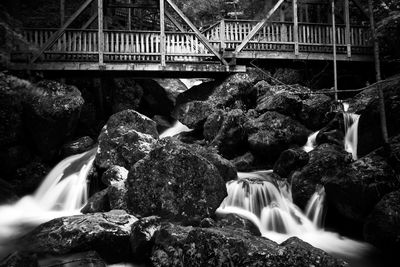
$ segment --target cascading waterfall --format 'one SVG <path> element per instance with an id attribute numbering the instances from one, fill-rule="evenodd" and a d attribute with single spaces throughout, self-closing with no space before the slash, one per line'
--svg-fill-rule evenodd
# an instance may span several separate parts
<path id="1" fill-rule="evenodd" d="M 189 132 L 193 130 L 189 128 L 185 125 L 178 121 L 176 121 L 172 127 L 168 129 L 165 130 L 160 136 L 160 138 L 163 138 L 177 135 L 178 134 L 184 132 Z"/>
<path id="2" fill-rule="evenodd" d="M 93 163 L 96 154 L 97 148 L 94 148 L 82 154 L 71 156 L 63 160 L 53 168 L 33 195 L 23 197 L 17 202 L 13 204 L 0 206 L 0 246 L 10 238 L 15 237 L 22 234 L 31 228 L 39 224 L 58 217 L 67 216 L 78 214 L 83 206 L 88 200 L 87 185 L 87 178 Z"/>
<path id="3" fill-rule="evenodd" d="M 307 152 L 311 152 L 315 148 L 317 144 L 316 143 L 316 138 L 319 132 L 320 131 L 317 131 L 313 133 L 308 137 L 307 143 L 303 146 L 303 150 Z"/>
<path id="4" fill-rule="evenodd" d="M 305 214 L 292 201 L 290 185 L 283 181 L 277 181 L 270 176 L 271 171 L 260 171 L 262 172 L 244 173 L 238 173 L 239 179 L 227 183 L 227 187 L 228 195 L 216 212 L 221 215 L 233 213 L 250 220 L 258 227 L 263 236 L 280 243 L 292 236 L 296 236 L 314 246 L 343 257 L 350 257 L 354 255 L 362 255 L 370 250 L 370 246 L 366 244 L 342 237 L 335 233 L 326 231 L 322 227 L 322 222 L 324 211 L 323 207 L 324 203 L 325 193 L 322 187 L 312 196 L 307 206 Z"/>
<path id="5" fill-rule="evenodd" d="M 358 136 L 358 127 L 360 115 L 352 113 L 348 113 L 347 112 L 343 113 L 344 118 L 345 136 L 345 141 L 344 139 L 345 146 L 345 150 L 350 153 L 351 153 L 354 160 L 357 160 L 357 156 Z"/>

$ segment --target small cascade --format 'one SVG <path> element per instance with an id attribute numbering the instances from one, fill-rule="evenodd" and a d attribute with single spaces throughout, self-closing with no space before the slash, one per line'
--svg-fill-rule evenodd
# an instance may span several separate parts
<path id="1" fill-rule="evenodd" d="M 53 168 L 33 195 L 23 197 L 17 202 L 13 204 L 0 206 L 0 245 L 8 239 L 22 234 L 31 228 L 39 224 L 58 217 L 74 215 L 79 214 L 81 209 L 88 199 L 87 186 L 87 177 L 89 173 L 96 155 L 97 147 L 91 150 L 81 154 L 71 156 L 63 160 Z"/>
<path id="2" fill-rule="evenodd" d="M 324 207 L 325 195 L 325 191 L 324 187 L 321 186 L 313 195 L 308 203 L 306 207 L 306 215 L 313 223 L 315 225 L 320 228 L 324 227 L 323 226 L 323 215 Z"/>
<path id="3" fill-rule="evenodd" d="M 313 133 L 308 137 L 307 143 L 303 146 L 303 150 L 307 152 L 309 152 L 313 150 L 315 149 L 313 148 L 315 148 L 317 144 L 316 143 L 316 138 L 319 132 L 320 131 L 317 131 Z"/>
<path id="4" fill-rule="evenodd" d="M 185 132 L 189 132 L 193 130 L 189 128 L 185 125 L 178 121 L 176 121 L 172 127 L 168 129 L 165 130 L 160 136 L 160 138 L 162 138 L 174 136 L 180 133 Z"/>
<path id="5" fill-rule="evenodd" d="M 371 248 L 369 245 L 346 238 L 342 237 L 335 233 L 326 231 L 322 228 L 323 218 L 323 210 L 325 195 L 323 186 L 313 195 L 307 205 L 306 212 L 304 212 L 295 205 L 292 200 L 290 185 L 283 181 L 277 181 L 270 175 L 271 171 L 260 171 L 249 173 L 238 173 L 239 179 L 227 183 L 227 187 L 228 195 L 217 210 L 217 213 L 221 215 L 233 213 L 238 215 L 251 221 L 258 227 L 263 236 L 276 242 L 280 243 L 293 236 L 296 236 L 316 247 L 343 257 L 351 257 L 355 255 L 362 255 L 368 252 Z"/>
<path id="6" fill-rule="evenodd" d="M 344 142 L 345 144 L 345 150 L 350 153 L 351 153 L 354 160 L 357 160 L 357 156 L 358 134 L 358 126 L 360 115 L 352 113 L 348 113 L 346 112 L 344 113 L 343 114 L 344 118 L 345 138 Z"/>

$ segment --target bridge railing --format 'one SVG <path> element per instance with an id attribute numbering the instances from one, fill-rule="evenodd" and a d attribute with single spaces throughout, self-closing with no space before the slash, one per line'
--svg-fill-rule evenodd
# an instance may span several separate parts
<path id="1" fill-rule="evenodd" d="M 243 50 L 259 50 L 294 51 L 294 22 L 273 22 L 269 23 L 260 30 L 244 48 Z M 245 38 L 255 26 L 259 22 L 252 20 L 223 20 L 218 25 L 214 25 L 204 32 L 205 36 L 213 43 L 216 48 L 224 47 L 225 49 L 234 50 Z M 306 23 L 298 23 L 298 43 L 300 52 L 319 52 L 321 53 L 332 52 L 333 37 L 332 34 L 332 25 L 328 24 Z M 349 44 L 354 53 L 367 53 L 371 46 L 369 28 L 365 26 L 350 26 L 350 41 L 348 45 L 346 42 L 346 30 L 345 25 L 336 25 L 336 42 L 339 53 L 345 53 Z"/>
<path id="2" fill-rule="evenodd" d="M 161 57 L 160 46 L 160 33 L 156 31 L 134 31 L 104 30 L 104 61 L 160 61 Z M 44 53 L 41 59 L 47 61 L 67 61 L 71 60 L 78 61 L 98 61 L 98 34 L 97 30 L 89 30 L 67 29 Z M 188 32 L 184 33 L 180 32 L 166 32 L 166 61 L 210 61 L 214 60 L 214 56 L 198 39 L 194 33 Z M 49 39 L 51 35 L 57 31 L 57 29 L 24 29 L 23 34 L 29 43 L 38 48 L 42 47 Z"/>

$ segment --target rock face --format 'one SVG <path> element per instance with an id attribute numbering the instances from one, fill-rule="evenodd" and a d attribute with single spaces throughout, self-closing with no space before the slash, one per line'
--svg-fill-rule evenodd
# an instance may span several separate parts
<path id="1" fill-rule="evenodd" d="M 150 151 L 151 147 L 158 135 L 155 122 L 143 115 L 133 110 L 125 110 L 110 117 L 107 123 L 102 130 L 99 137 L 99 148 L 95 160 L 95 164 L 102 169 L 107 169 L 114 165 L 118 165 L 130 169 L 131 166 L 146 155 Z"/>
<path id="2" fill-rule="evenodd" d="M 312 195 L 315 191 L 318 184 L 323 184 L 323 177 L 335 177 L 351 160 L 351 156 L 344 151 L 341 147 L 329 144 L 322 144 L 309 153 L 310 158 L 308 163 L 303 167 L 292 174 L 289 179 L 291 179 L 293 199 L 295 204 L 301 207 L 304 207 Z"/>
<path id="3" fill-rule="evenodd" d="M 363 156 L 374 150 L 383 144 L 380 124 L 379 103 L 378 90 L 376 84 L 355 96 L 350 102 L 350 111 L 361 115 L 359 122 L 358 156 Z M 398 93 L 398 89 L 400 85 L 400 78 L 395 79 L 382 82 L 380 85 L 384 93 L 385 105 L 387 121 L 388 132 L 390 137 L 400 133 L 400 96 Z"/>
<path id="4" fill-rule="evenodd" d="M 202 128 L 203 125 L 208 116 L 212 113 L 214 108 L 213 107 L 209 102 L 203 101 L 193 101 L 185 104 L 179 107 L 178 118 L 178 120 L 182 122 L 182 123 L 190 128 L 196 129 L 197 128 Z"/>
<path id="5" fill-rule="evenodd" d="M 130 239 L 132 251 L 135 259 L 141 262 L 146 261 L 150 258 L 153 245 L 154 245 L 154 236 L 155 232 L 160 230 L 161 225 L 161 221 L 159 217 L 155 216 L 149 216 L 151 217 L 146 217 L 139 220 L 135 222 L 132 226 L 132 231 Z"/>
<path id="6" fill-rule="evenodd" d="M 174 218 L 188 220 L 194 220 L 203 218 L 213 214 L 227 194 L 224 182 L 215 166 L 201 156 L 187 148 L 184 144 L 169 138 L 158 141 L 153 150 L 142 160 L 138 162 L 131 168 L 128 178 L 128 205 L 131 211 L 135 214 L 139 214 L 143 216 L 152 215 L 158 215 L 162 217 Z"/>
<path id="7" fill-rule="evenodd" d="M 298 115 L 299 121 L 305 125 L 308 128 L 314 131 L 321 129 L 328 121 L 329 118 L 325 115 L 331 110 L 332 100 L 329 96 L 321 94 L 316 95 L 312 95 L 307 99 L 302 101 L 302 109 Z"/>
<path id="8" fill-rule="evenodd" d="M 175 266 L 179 264 L 183 266 L 348 266 L 344 261 L 336 259 L 324 252 L 296 238 L 290 238 L 281 245 L 262 237 L 256 237 L 244 231 L 232 228 L 191 228 L 176 226 L 169 224 L 165 224 L 155 235 L 155 243 L 152 254 L 151 261 L 154 266 Z"/>
<path id="9" fill-rule="evenodd" d="M 345 132 L 344 127 L 344 120 L 343 113 L 335 113 L 337 114 L 332 114 L 333 117 L 327 125 L 321 129 L 316 137 L 316 143 L 319 145 L 325 143 L 337 145 L 343 147 L 344 147 L 344 137 Z"/>
<path id="10" fill-rule="evenodd" d="M 44 157 L 48 159 L 55 155 L 57 151 L 67 138 L 73 134 L 78 123 L 80 114 L 84 101 L 79 90 L 73 86 L 69 86 L 53 81 L 42 81 L 37 84 L 35 89 L 29 92 L 29 101 L 26 101 L 25 108 L 26 126 L 38 152 Z"/>
<path id="11" fill-rule="evenodd" d="M 122 211 L 112 211 L 107 213 L 99 213 L 84 215 L 79 215 L 55 219 L 41 225 L 25 236 L 21 240 L 22 251 L 36 253 L 39 255 L 51 254 L 49 255 L 64 255 L 73 252 L 82 252 L 90 250 L 94 250 L 100 254 L 102 258 L 110 262 L 119 262 L 130 259 L 130 248 L 129 239 L 131 232 L 131 225 L 138 219 Z"/>
<path id="12" fill-rule="evenodd" d="M 278 159 L 275 163 L 273 168 L 274 172 L 275 173 L 282 177 L 289 177 L 290 174 L 297 169 L 302 167 L 307 164 L 309 160 L 309 156 L 307 152 L 306 153 L 303 149 L 297 148 L 299 149 L 290 149 L 283 151 L 280 155 Z"/>
<path id="13" fill-rule="evenodd" d="M 325 184 L 327 199 L 340 213 L 347 218 L 357 222 L 363 222 L 374 207 L 384 195 L 399 188 L 400 184 L 396 177 L 394 172 L 382 156 L 376 151 L 356 161 L 336 175 L 326 179 Z"/>
<path id="14" fill-rule="evenodd" d="M 253 154 L 257 154 L 261 156 L 264 156 L 266 161 L 276 160 L 280 153 L 286 149 L 291 145 L 304 145 L 310 132 L 309 130 L 295 120 L 276 112 L 266 112 L 259 117 L 248 121 L 245 126 L 248 132 L 248 141 L 250 149 Z"/>
<path id="15" fill-rule="evenodd" d="M 275 111 L 287 116 L 294 117 L 301 111 L 302 107 L 302 103 L 300 97 L 296 95 L 291 94 L 287 92 L 281 92 L 271 96 L 267 94 L 260 98 L 258 101 L 256 110 L 262 113 L 268 111 Z"/>
<path id="16" fill-rule="evenodd" d="M 203 133 L 206 140 L 210 141 L 211 145 L 217 148 L 220 154 L 229 159 L 242 154 L 246 151 L 247 145 L 247 134 L 244 125 L 247 120 L 246 115 L 241 109 L 234 109 L 229 111 L 218 110 L 210 115 L 205 123 Z"/>
<path id="17" fill-rule="evenodd" d="M 105 189 L 103 190 L 98 192 L 89 198 L 89 199 L 86 204 L 82 209 L 81 212 L 85 214 L 88 213 L 105 212 L 110 211 L 110 207 L 108 195 L 108 191 L 109 190 Z"/>
<path id="18" fill-rule="evenodd" d="M 108 185 L 108 186 L 118 182 L 125 181 L 127 178 L 128 174 L 128 170 L 127 170 L 123 167 L 115 165 L 111 167 L 105 172 L 104 172 L 101 179 L 102 179 L 103 184 Z"/>
<path id="19" fill-rule="evenodd" d="M 400 230 L 399 226 L 400 216 L 400 191 L 396 191 L 384 196 L 378 204 L 376 205 L 371 213 L 368 217 L 364 226 L 364 234 L 365 240 L 373 244 L 377 247 L 382 249 L 383 252 L 390 255 L 398 260 L 398 252 L 400 249 Z"/>

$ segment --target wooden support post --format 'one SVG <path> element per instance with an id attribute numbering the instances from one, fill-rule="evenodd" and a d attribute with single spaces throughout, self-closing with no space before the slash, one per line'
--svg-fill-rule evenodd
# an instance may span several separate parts
<path id="1" fill-rule="evenodd" d="M 229 66 L 228 62 L 214 49 L 207 39 L 192 23 L 183 13 L 172 1 L 173 0 L 166 0 L 167 2 L 174 10 L 185 22 L 194 32 L 197 38 L 204 44 L 206 48 L 214 54 L 225 66 Z"/>
<path id="2" fill-rule="evenodd" d="M 221 51 L 224 51 L 226 47 L 226 33 L 225 28 L 226 26 L 225 21 L 223 18 L 220 22 L 220 47 Z"/>
<path id="3" fill-rule="evenodd" d="M 350 30 L 350 15 L 349 4 L 349 0 L 344 0 L 344 16 L 346 28 L 345 29 L 345 40 L 347 48 L 347 57 L 350 58 L 351 56 L 351 49 Z"/>
<path id="4" fill-rule="evenodd" d="M 165 25 L 165 0 L 160 0 L 160 43 L 161 61 L 161 66 L 164 67 L 166 66 L 166 44 Z"/>
<path id="5" fill-rule="evenodd" d="M 332 22 L 332 36 L 333 54 L 334 72 L 334 83 L 335 97 L 335 101 L 338 101 L 338 96 L 337 89 L 338 91 L 337 78 L 337 64 L 336 45 L 336 32 L 335 13 L 335 0 L 331 0 L 331 4 Z"/>
<path id="6" fill-rule="evenodd" d="M 298 26 L 298 4 L 297 0 L 293 0 L 293 24 L 294 22 L 293 31 L 293 39 L 295 47 L 295 55 L 298 56 L 299 54 L 299 43 Z"/>
<path id="7" fill-rule="evenodd" d="M 285 0 L 279 0 L 275 5 L 268 13 L 266 17 L 255 26 L 252 30 L 245 38 L 242 42 L 235 50 L 235 54 L 238 54 L 248 43 L 255 35 L 258 31 L 262 29 L 267 23 L 268 21 L 275 12 L 281 5 Z"/>
<path id="8" fill-rule="evenodd" d="M 60 0 L 60 27 L 64 24 L 65 18 L 65 0 Z"/>
<path id="9" fill-rule="evenodd" d="M 128 18 L 127 25 L 128 23 L 127 28 L 130 32 L 132 28 L 132 26 L 131 28 L 132 24 L 132 9 L 129 7 L 128 10 Z M 131 4 L 131 0 L 129 0 L 128 3 L 130 5 Z"/>
<path id="10" fill-rule="evenodd" d="M 373 12 L 373 4 L 372 0 L 368 0 L 370 24 L 374 46 L 375 69 L 376 73 L 376 80 L 379 82 L 382 78 L 381 75 L 380 54 L 379 47 L 379 43 L 376 32 L 375 23 Z M 384 96 L 382 88 L 378 82 L 377 88 L 379 96 L 380 106 L 380 114 L 381 126 L 382 136 L 384 143 L 385 150 L 390 154 L 390 148 L 388 134 L 386 119 Z"/>
<path id="11" fill-rule="evenodd" d="M 80 8 L 69 18 L 65 24 L 52 35 L 49 38 L 46 42 L 41 48 L 39 52 L 35 55 L 34 55 L 30 61 L 30 63 L 34 63 L 44 52 L 47 49 L 62 35 L 67 27 L 85 10 L 94 0 L 86 0 L 86 2 L 80 6 Z"/>
<path id="12" fill-rule="evenodd" d="M 104 64 L 104 31 L 103 33 L 104 25 L 104 21 L 103 4 L 103 0 L 98 0 L 98 49 L 99 63 L 100 65 Z"/>
<path id="13" fill-rule="evenodd" d="M 183 26 L 173 17 L 171 13 L 170 13 L 166 10 L 165 9 L 165 14 L 168 19 L 173 23 L 175 27 L 177 27 L 180 32 L 185 32 L 185 30 Z"/>

